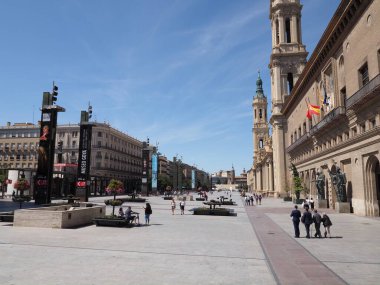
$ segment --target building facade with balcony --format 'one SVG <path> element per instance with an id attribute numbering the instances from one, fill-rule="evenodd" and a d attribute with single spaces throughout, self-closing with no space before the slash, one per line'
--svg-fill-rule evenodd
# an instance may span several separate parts
<path id="1" fill-rule="evenodd" d="M 92 191 L 102 192 L 111 178 L 123 181 L 127 190 L 131 192 L 135 189 L 139 188 L 141 184 L 142 170 L 142 142 L 112 127 L 108 124 L 100 123 L 94 123 L 92 128 L 90 176 L 91 176 L 93 187 Z M 66 164 L 76 164 L 78 160 L 79 146 L 79 137 L 80 129 L 79 125 L 59 125 L 57 129 L 56 140 L 56 156 L 55 161 L 58 162 L 60 154 L 62 157 L 61 163 Z M 57 151 L 59 142 L 62 142 L 62 150 Z"/>
<path id="2" fill-rule="evenodd" d="M 334 208 L 337 198 L 329 172 L 333 172 L 339 167 L 346 175 L 347 180 L 346 189 L 352 212 L 359 215 L 379 216 L 380 190 L 380 45 L 379 37 L 380 31 L 380 0 L 342 0 L 311 56 L 288 93 L 284 90 L 286 84 L 281 88 L 283 94 L 291 94 L 283 98 L 281 108 L 276 120 L 281 122 L 282 139 L 273 137 L 273 143 L 280 151 L 283 144 L 284 163 L 278 163 L 285 169 L 285 184 L 278 188 L 275 178 L 276 190 L 283 189 L 286 185 L 291 186 L 291 173 L 289 169 L 292 162 L 296 166 L 306 189 L 316 200 L 317 192 L 315 184 L 317 171 L 322 171 L 325 176 L 325 194 L 329 208 Z M 308 104 L 321 107 L 320 113 L 307 118 Z M 276 57 L 276 62 L 271 60 L 271 67 L 280 66 L 283 62 L 281 57 Z M 272 6 L 272 12 L 287 6 Z M 287 69 L 278 71 L 286 77 Z M 272 82 L 276 86 L 281 85 L 276 79 Z M 289 38 L 293 37 L 292 30 L 289 30 Z M 276 164 L 276 155 L 273 156 Z"/>
<path id="3" fill-rule="evenodd" d="M 91 181 L 91 185 L 90 189 L 92 194 L 103 193 L 106 186 L 111 178 L 115 178 L 123 181 L 128 191 L 132 191 L 141 187 L 142 167 L 142 142 L 128 135 L 113 128 L 109 124 L 95 123 L 92 129 L 92 140 L 90 173 Z M 39 142 L 39 138 L 40 126 L 29 123 L 17 123 L 12 126 L 9 122 L 6 126 L 0 127 L 0 168 L 5 169 L 26 169 L 34 172 L 37 168 L 37 150 Z M 55 155 L 55 171 L 63 175 L 69 167 L 71 176 L 77 172 L 74 169 L 78 163 L 80 127 L 76 124 L 57 125 Z M 67 194 L 72 190 L 57 190 L 55 194 Z"/>
<path id="4" fill-rule="evenodd" d="M 0 169 L 23 169 L 36 170 L 38 161 L 37 158 L 37 152 L 39 141 L 39 137 L 40 127 L 30 123 L 16 123 L 12 125 L 9 121 L 6 126 L 0 126 Z"/>

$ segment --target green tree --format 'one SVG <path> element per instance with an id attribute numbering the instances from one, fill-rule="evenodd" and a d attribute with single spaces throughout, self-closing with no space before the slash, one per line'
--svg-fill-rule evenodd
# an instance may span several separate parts
<path id="1" fill-rule="evenodd" d="M 172 188 L 172 184 L 168 176 L 160 174 L 158 176 L 158 190 L 159 188 L 162 192 L 163 191 L 165 190 L 167 186 L 171 186 Z"/>
<path id="2" fill-rule="evenodd" d="M 299 199 L 300 195 L 300 193 L 303 189 L 302 183 L 302 179 L 299 176 L 299 172 L 298 172 L 296 167 L 292 162 L 291 167 L 293 174 L 293 181 L 294 191 L 297 199 Z"/>

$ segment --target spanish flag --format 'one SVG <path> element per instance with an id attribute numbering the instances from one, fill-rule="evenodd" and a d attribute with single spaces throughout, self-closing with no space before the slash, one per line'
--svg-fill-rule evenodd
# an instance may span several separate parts
<path id="1" fill-rule="evenodd" d="M 312 105 L 308 103 L 308 107 L 307 114 L 306 113 L 307 118 L 311 120 L 312 119 L 312 115 L 320 115 L 320 111 L 321 107 L 320 106 Z"/>

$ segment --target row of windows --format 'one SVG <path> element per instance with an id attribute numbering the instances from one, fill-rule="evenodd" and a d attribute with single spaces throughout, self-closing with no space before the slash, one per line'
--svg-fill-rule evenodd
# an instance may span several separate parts
<path id="1" fill-rule="evenodd" d="M 38 148 L 39 144 L 38 142 L 34 143 L 33 142 L 31 143 L 0 143 L 0 150 L 7 150 L 5 151 L 12 150 L 26 150 L 30 149 L 32 150 Z"/>
<path id="2" fill-rule="evenodd" d="M 368 64 L 366 61 L 358 70 L 358 76 L 359 88 L 361 88 L 370 82 Z M 305 123 L 304 121 L 302 130 L 301 131 L 301 126 L 298 127 L 298 130 L 296 130 L 291 134 L 290 138 L 290 142 L 292 143 L 294 142 L 307 132 L 306 129 L 306 121 Z M 346 89 L 344 85 L 341 89 L 340 93 L 343 101 L 342 104 L 345 104 L 346 96 Z M 344 61 L 343 56 L 342 56 L 339 61 L 339 68 L 341 71 L 344 67 Z M 378 63 L 379 71 L 380 69 L 380 48 L 377 52 Z M 331 111 L 333 106 L 330 101 L 330 106 L 326 106 L 327 111 Z M 309 120 L 309 129 L 311 129 L 312 125 L 312 120 Z M 322 110 L 320 118 L 323 119 L 324 112 Z M 332 99 L 330 100 L 335 101 L 333 97 Z"/>
<path id="3" fill-rule="evenodd" d="M 37 163 L 0 163 L 0 168 L 22 168 L 37 169 Z"/>
<path id="4" fill-rule="evenodd" d="M 4 154 L 0 154 L 0 160 L 33 160 L 37 158 L 37 154 L 35 153 L 26 154 L 20 155 L 19 154 L 15 155 L 13 154 L 9 155 L 6 153 Z"/>
<path id="5" fill-rule="evenodd" d="M 294 158 L 294 161 L 297 162 L 308 158 L 330 148 L 338 145 L 356 137 L 366 132 L 371 130 L 380 125 L 380 122 L 373 118 L 369 119 L 364 122 L 357 125 L 351 128 L 350 130 L 337 135 L 336 137 L 329 140 L 325 142 L 320 145 L 317 145 L 312 149 Z"/>
<path id="6" fill-rule="evenodd" d="M 2 133 L 0 134 L 0 138 L 32 138 L 32 137 L 34 138 L 38 137 L 38 132 L 34 132 L 20 133 L 6 132 L 8 133 Z"/>

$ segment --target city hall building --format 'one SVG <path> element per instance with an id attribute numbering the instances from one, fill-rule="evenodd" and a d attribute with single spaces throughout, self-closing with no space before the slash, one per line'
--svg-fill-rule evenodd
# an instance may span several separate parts
<path id="1" fill-rule="evenodd" d="M 337 197 L 328 171 L 334 172 L 338 167 L 346 174 L 347 182 L 346 186 L 347 198 L 352 212 L 358 215 L 379 216 L 380 186 L 380 40 L 380 0 L 342 0 L 308 61 L 306 47 L 302 44 L 301 21 L 301 5 L 299 0 L 270 0 L 270 17 L 272 28 L 272 52 L 270 60 L 272 107 L 272 114 L 270 121 L 272 128 L 273 168 L 274 195 L 285 196 L 292 187 L 292 178 L 290 167 L 293 162 L 299 172 L 306 190 L 317 200 L 317 190 L 315 184 L 317 171 L 321 171 L 325 176 L 325 196 L 328 202 L 328 207 L 334 208 Z M 251 168 L 250 177 L 252 191 L 256 191 L 254 173 Z M 253 132 L 255 138 L 255 126 Z"/>

